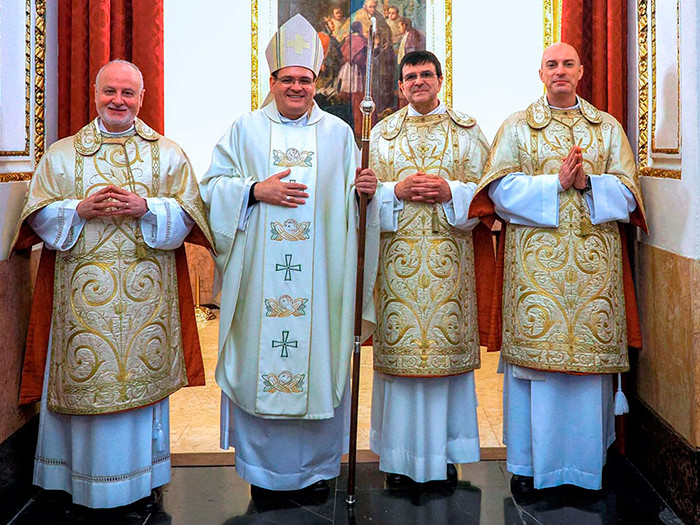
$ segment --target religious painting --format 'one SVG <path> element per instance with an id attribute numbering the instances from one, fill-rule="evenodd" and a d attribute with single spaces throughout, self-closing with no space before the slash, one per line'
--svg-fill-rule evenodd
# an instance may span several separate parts
<path id="1" fill-rule="evenodd" d="M 316 29 L 324 49 L 324 60 L 316 84 L 316 100 L 320 107 L 346 121 L 360 137 L 362 117 L 359 108 L 360 102 L 365 95 L 367 47 L 372 44 L 372 77 L 371 94 L 376 106 L 373 124 L 407 104 L 399 88 L 399 64 L 404 55 L 412 51 L 428 49 L 436 54 L 443 65 L 445 78 L 441 98 L 449 103 L 451 96 L 451 61 L 445 59 L 451 56 L 450 2 L 422 0 L 265 0 L 253 3 L 252 24 L 254 37 L 252 66 L 253 86 L 252 106 L 255 110 L 267 94 L 269 73 L 264 54 L 266 44 L 279 26 L 298 13 L 305 17 Z M 371 17 L 376 17 L 376 32 L 372 43 L 367 43 Z"/>

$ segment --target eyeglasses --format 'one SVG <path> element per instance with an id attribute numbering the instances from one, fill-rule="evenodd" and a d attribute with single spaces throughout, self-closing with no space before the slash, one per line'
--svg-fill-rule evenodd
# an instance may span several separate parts
<path id="1" fill-rule="evenodd" d="M 306 77 L 302 77 L 298 78 L 287 76 L 276 79 L 280 82 L 285 86 L 292 86 L 296 81 L 303 87 L 308 87 L 314 84 L 314 80 L 310 78 Z"/>
<path id="2" fill-rule="evenodd" d="M 419 77 L 423 80 L 429 80 L 438 76 L 435 73 L 430 71 L 423 71 L 418 74 L 412 73 L 403 76 L 403 81 L 408 83 L 416 81 Z"/>

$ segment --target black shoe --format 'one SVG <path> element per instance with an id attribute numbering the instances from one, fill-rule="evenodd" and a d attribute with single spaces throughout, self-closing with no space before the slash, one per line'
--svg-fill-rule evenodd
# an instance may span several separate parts
<path id="1" fill-rule="evenodd" d="M 406 475 L 394 473 L 386 473 L 386 483 L 389 487 L 396 488 L 414 488 L 417 484 L 416 482 Z"/>
<path id="2" fill-rule="evenodd" d="M 430 490 L 439 489 L 451 489 L 457 486 L 458 480 L 458 476 L 456 468 L 454 464 L 448 464 L 446 471 L 446 478 L 443 480 L 431 480 L 427 482 L 422 484 L 425 488 Z"/>
<path id="3" fill-rule="evenodd" d="M 513 474 L 510 483 L 511 493 L 515 495 L 526 495 L 531 494 L 535 491 L 534 486 L 534 479 L 532 476 L 528 476 Z"/>
<path id="4" fill-rule="evenodd" d="M 323 501 L 327 499 L 330 491 L 330 487 L 327 480 L 320 480 L 308 486 L 296 491 L 292 491 L 296 499 Z"/>
<path id="5" fill-rule="evenodd" d="M 330 488 L 328 481 L 324 480 L 320 480 L 306 487 L 296 490 L 272 490 L 261 487 L 255 485 L 251 485 L 251 497 L 258 507 L 269 507 L 271 504 L 276 505 L 284 505 L 288 503 L 294 502 L 306 504 L 322 503 L 328 499 Z"/>
<path id="6" fill-rule="evenodd" d="M 150 497 L 147 498 L 147 501 L 145 506 L 145 510 L 150 513 L 156 513 L 160 511 L 162 507 L 163 489 L 162 487 L 157 487 L 152 489 Z"/>

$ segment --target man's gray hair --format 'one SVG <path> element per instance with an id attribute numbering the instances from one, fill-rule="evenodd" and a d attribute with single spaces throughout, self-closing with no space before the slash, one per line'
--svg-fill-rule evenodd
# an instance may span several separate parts
<path id="1" fill-rule="evenodd" d="M 99 84 L 99 80 L 102 73 L 105 68 L 113 64 L 117 64 L 119 63 L 128 65 L 134 69 L 138 74 L 140 81 L 140 85 L 139 92 L 143 91 L 144 87 L 144 82 L 142 73 L 138 67 L 134 64 L 126 60 L 120 59 L 115 59 L 108 62 L 101 67 L 96 75 L 95 84 L 96 89 Z"/>

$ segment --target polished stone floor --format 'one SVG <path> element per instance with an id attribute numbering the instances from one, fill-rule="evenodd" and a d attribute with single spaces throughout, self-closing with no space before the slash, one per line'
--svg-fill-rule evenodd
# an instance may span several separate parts
<path id="1" fill-rule="evenodd" d="M 586 491 L 571 487 L 542 490 L 528 497 L 510 494 L 509 477 L 503 461 L 490 461 L 458 466 L 459 480 L 457 488 L 440 490 L 388 489 L 376 463 L 358 463 L 356 500 L 353 513 L 349 514 L 345 499 L 347 468 L 344 464 L 341 477 L 331 483 L 331 495 L 323 504 L 301 505 L 291 501 L 282 502 L 271 508 L 257 508 L 250 500 L 249 486 L 236 475 L 233 467 L 173 467 L 171 483 L 165 487 L 160 511 L 150 513 L 137 506 L 95 512 L 71 505 L 64 493 L 41 490 L 10 523 L 14 525 L 63 525 L 72 524 L 125 525 L 138 524 L 159 525 L 312 524 L 335 524 L 368 523 L 381 525 L 448 524 L 525 524 L 599 525 L 606 524 L 639 525 L 654 524 L 677 525 L 682 523 L 627 459 L 612 458 L 606 468 L 603 491 Z"/>
<path id="2" fill-rule="evenodd" d="M 173 466 L 190 466 L 194 460 L 197 464 L 232 464 L 231 451 L 221 451 L 220 446 L 219 412 L 221 392 L 213 377 L 218 356 L 218 310 L 214 310 L 215 319 L 208 321 L 197 321 L 206 377 L 206 386 L 181 389 L 170 397 L 170 420 L 171 452 L 173 456 Z M 499 356 L 498 352 L 488 352 L 482 346 L 481 357 L 481 368 L 475 371 L 475 379 L 478 402 L 477 411 L 482 459 L 505 459 L 505 448 L 502 441 L 502 375 L 496 373 Z M 362 348 L 358 430 L 358 451 L 369 451 L 370 416 L 372 391 L 372 349 L 370 345 Z"/>

